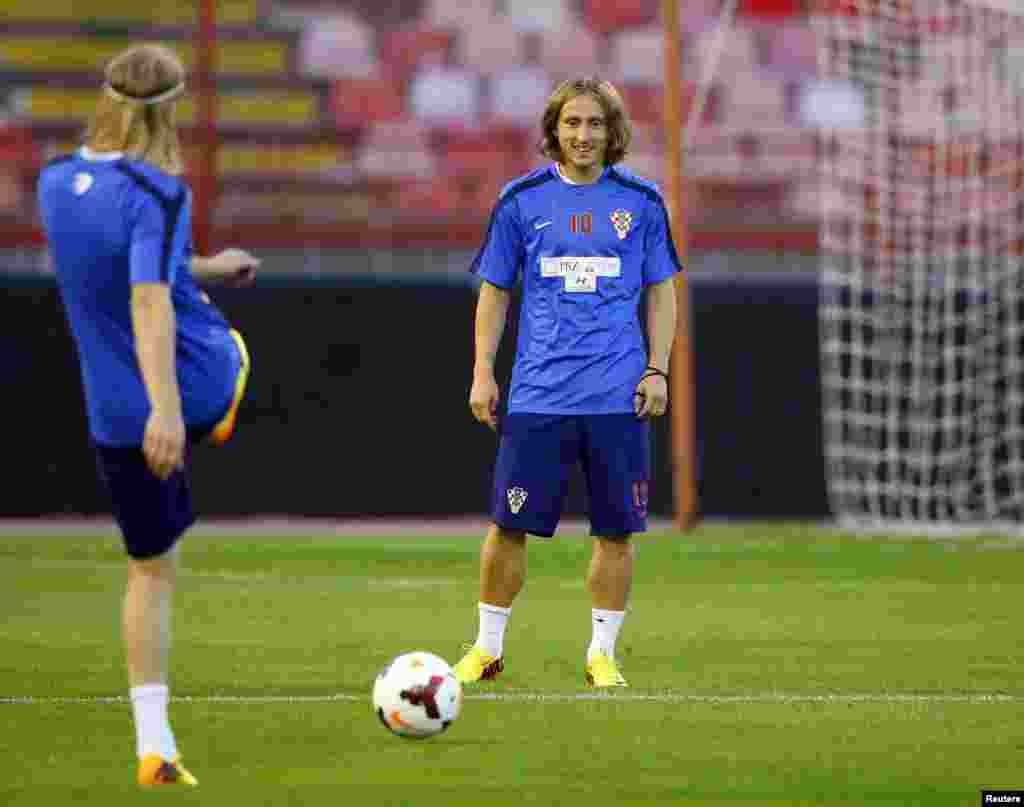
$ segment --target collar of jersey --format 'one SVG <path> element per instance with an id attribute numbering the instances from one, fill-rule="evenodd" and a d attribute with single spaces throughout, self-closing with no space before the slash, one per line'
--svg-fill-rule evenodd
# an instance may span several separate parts
<path id="1" fill-rule="evenodd" d="M 558 179 L 571 188 L 579 188 L 581 189 L 594 186 L 600 183 L 608 174 L 611 169 L 611 166 L 605 166 L 600 177 L 594 183 L 578 183 L 571 180 L 563 174 L 560 163 L 554 161 L 552 169 Z"/>
<path id="2" fill-rule="evenodd" d="M 91 162 L 111 162 L 124 158 L 123 152 L 108 152 L 98 153 L 94 152 L 86 146 L 82 146 L 79 150 L 79 155 L 84 159 Z"/>

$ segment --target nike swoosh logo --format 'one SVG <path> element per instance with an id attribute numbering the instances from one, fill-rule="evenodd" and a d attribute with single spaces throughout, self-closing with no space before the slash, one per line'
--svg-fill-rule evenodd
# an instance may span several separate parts
<path id="1" fill-rule="evenodd" d="M 539 230 L 551 225 L 554 222 L 548 221 L 546 222 L 542 222 L 538 224 L 535 225 L 535 230 Z"/>

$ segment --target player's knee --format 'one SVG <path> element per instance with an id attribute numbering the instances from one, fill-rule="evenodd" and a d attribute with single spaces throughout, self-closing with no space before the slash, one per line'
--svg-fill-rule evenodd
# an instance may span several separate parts
<path id="1" fill-rule="evenodd" d="M 632 534 L 626 534 L 618 535 L 606 535 L 594 536 L 595 541 L 594 546 L 594 551 L 619 556 L 635 556 L 635 548 L 633 543 L 630 539 Z"/>
<path id="2" fill-rule="evenodd" d="M 492 534 L 497 540 L 505 542 L 521 544 L 526 542 L 526 532 L 522 530 L 513 530 L 495 525 L 492 528 Z"/>
<path id="3" fill-rule="evenodd" d="M 177 548 L 173 546 L 170 550 L 158 556 L 147 558 L 129 558 L 129 572 L 131 576 L 154 581 L 173 582 L 176 576 L 177 564 Z"/>

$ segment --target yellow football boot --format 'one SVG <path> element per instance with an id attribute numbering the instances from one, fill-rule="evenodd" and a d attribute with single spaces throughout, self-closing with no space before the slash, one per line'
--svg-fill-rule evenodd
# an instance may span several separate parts
<path id="1" fill-rule="evenodd" d="M 465 655 L 453 668 L 456 677 L 460 683 L 465 684 L 486 680 L 493 680 L 504 668 L 503 658 L 490 656 L 474 645 L 469 647 Z"/>
<path id="2" fill-rule="evenodd" d="M 586 664 L 586 680 L 587 684 L 597 688 L 628 687 L 628 683 L 619 670 L 615 659 L 602 653 L 594 655 Z"/>
<path id="3" fill-rule="evenodd" d="M 179 760 L 168 761 L 156 754 L 146 754 L 139 763 L 137 781 L 140 786 L 147 787 L 166 785 L 176 785 L 197 786 L 198 782 L 194 776 L 182 766 Z"/>

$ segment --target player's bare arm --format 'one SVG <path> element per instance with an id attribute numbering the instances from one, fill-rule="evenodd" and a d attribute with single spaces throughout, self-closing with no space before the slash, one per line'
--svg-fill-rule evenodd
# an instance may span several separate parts
<path id="1" fill-rule="evenodd" d="M 500 395 L 494 374 L 494 362 L 506 322 L 511 295 L 510 291 L 484 281 L 480 288 L 475 323 L 475 360 L 469 404 L 474 416 L 493 430 L 497 429 L 497 411 Z"/>
<path id="2" fill-rule="evenodd" d="M 241 249 L 229 248 L 213 256 L 208 257 L 194 256 L 191 260 L 190 267 L 197 279 L 207 282 L 220 282 L 232 286 L 249 286 L 255 281 L 255 274 L 261 263 L 260 259 Z"/>
<path id="3" fill-rule="evenodd" d="M 176 322 L 168 285 L 157 283 L 141 283 L 132 286 L 131 305 L 136 353 L 151 407 L 144 434 L 143 451 L 150 468 L 157 477 L 164 479 L 184 464 L 185 430 L 175 366 Z"/>
<path id="4" fill-rule="evenodd" d="M 649 350 L 648 365 L 664 374 L 668 373 L 670 355 L 676 327 L 676 296 L 673 278 L 669 278 L 652 285 L 647 289 L 646 306 Z M 643 418 L 662 416 L 666 411 L 668 399 L 668 388 L 666 376 L 647 370 L 644 379 L 637 385 L 636 407 L 638 416 Z"/>

